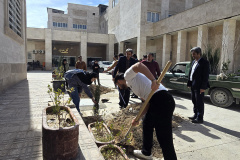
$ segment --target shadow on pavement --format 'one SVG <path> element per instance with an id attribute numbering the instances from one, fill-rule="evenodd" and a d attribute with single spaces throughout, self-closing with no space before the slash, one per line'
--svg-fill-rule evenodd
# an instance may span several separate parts
<path id="1" fill-rule="evenodd" d="M 194 137 L 190 137 L 182 133 L 185 131 L 198 132 L 213 139 L 222 139 L 214 134 L 210 133 L 210 129 L 209 129 L 204 126 L 205 125 L 205 121 L 203 124 L 198 124 L 190 123 L 192 122 L 185 120 L 187 121 L 181 122 L 185 124 L 181 127 L 177 128 L 178 129 L 174 131 L 174 134 L 180 138 L 186 141 L 191 142 L 195 142 Z"/>
<path id="2" fill-rule="evenodd" d="M 182 92 L 175 90 L 169 90 L 169 92 L 173 95 L 174 99 L 179 100 L 183 100 L 183 98 L 186 99 L 191 100 L 191 93 L 186 92 Z M 222 109 L 226 109 L 238 112 L 240 112 L 240 104 L 237 104 L 233 103 L 230 107 L 224 108 Z M 208 95 L 204 97 L 204 103 L 209 105 L 213 105 L 210 99 L 209 95 Z M 219 107 L 217 106 L 215 106 L 215 107 Z M 179 108 L 181 108 L 180 106 Z"/>
<path id="3" fill-rule="evenodd" d="M 209 127 L 213 128 L 224 133 L 231 135 L 235 137 L 240 138 L 240 132 L 228 129 L 218 125 L 214 124 L 210 122 L 204 121 L 204 125 L 208 126 Z"/>
<path id="4" fill-rule="evenodd" d="M 39 102 L 40 97 L 38 97 L 38 85 L 32 86 L 28 80 L 24 80 L 8 89 L 7 91 L 0 95 L 0 123 L 1 127 L 0 134 L 0 159 L 37 159 L 42 156 L 42 150 L 41 141 L 42 137 L 41 128 L 41 113 L 42 109 Z M 40 112 L 35 112 L 38 110 Z"/>
<path id="5" fill-rule="evenodd" d="M 179 104 L 174 105 L 178 108 L 184 109 L 188 109 L 184 106 Z"/>

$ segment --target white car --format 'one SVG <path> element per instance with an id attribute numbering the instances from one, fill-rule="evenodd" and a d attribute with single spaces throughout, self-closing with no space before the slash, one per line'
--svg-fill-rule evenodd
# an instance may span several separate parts
<path id="1" fill-rule="evenodd" d="M 112 66 L 112 62 L 110 61 L 99 61 L 98 63 L 100 68 L 100 72 L 104 71 L 108 69 L 108 67 Z"/>

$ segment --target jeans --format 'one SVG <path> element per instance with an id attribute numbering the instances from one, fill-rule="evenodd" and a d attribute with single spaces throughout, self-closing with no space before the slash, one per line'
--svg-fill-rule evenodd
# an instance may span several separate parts
<path id="1" fill-rule="evenodd" d="M 125 90 L 124 89 L 120 89 L 119 87 L 119 98 L 120 100 L 119 105 L 122 107 L 126 108 L 129 102 L 130 94 L 130 89 L 129 88 Z"/>
<path id="2" fill-rule="evenodd" d="M 173 143 L 172 128 L 172 118 L 173 112 L 175 108 L 175 102 L 172 96 L 166 91 L 159 91 L 154 94 L 149 103 L 150 105 L 149 109 L 144 118 L 143 123 L 143 142 L 142 153 L 147 156 L 151 155 L 151 151 L 153 144 L 153 134 L 154 128 L 155 128 L 157 139 L 162 149 L 163 155 L 165 160 L 177 160 L 177 159 Z"/>
<path id="3" fill-rule="evenodd" d="M 204 112 L 204 104 L 203 100 L 204 98 L 204 93 L 201 93 L 200 95 L 200 89 L 196 90 L 191 89 L 191 91 L 192 103 L 194 104 L 194 108 L 193 109 L 194 113 L 197 117 L 199 120 L 203 120 Z"/>
<path id="4" fill-rule="evenodd" d="M 73 102 L 75 105 L 78 112 L 81 113 L 79 107 L 80 99 L 79 94 L 80 92 L 78 87 L 74 87 L 73 86 L 74 90 L 71 94 L 71 99 L 72 97 Z"/>
<path id="5" fill-rule="evenodd" d="M 99 74 L 97 76 L 98 85 L 100 85 Z M 96 79 L 94 82 L 96 86 Z"/>

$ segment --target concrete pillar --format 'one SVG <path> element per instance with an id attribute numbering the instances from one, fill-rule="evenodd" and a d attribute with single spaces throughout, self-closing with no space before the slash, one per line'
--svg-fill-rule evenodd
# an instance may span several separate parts
<path id="1" fill-rule="evenodd" d="M 165 34 L 163 37 L 163 47 L 162 62 L 162 68 L 164 68 L 167 62 L 168 61 L 170 60 L 171 48 L 171 35 L 169 35 Z"/>
<path id="2" fill-rule="evenodd" d="M 137 37 L 137 57 L 140 57 L 138 58 L 143 57 L 143 55 L 146 55 L 146 36 L 141 36 Z"/>
<path id="3" fill-rule="evenodd" d="M 87 32 L 81 32 L 81 43 L 80 47 L 81 45 L 80 49 L 81 47 L 80 54 L 82 56 L 82 60 L 87 64 Z"/>
<path id="4" fill-rule="evenodd" d="M 176 62 L 186 61 L 185 60 L 187 40 L 187 32 L 185 31 L 178 31 L 178 35 L 177 48 L 177 55 Z"/>
<path id="5" fill-rule="evenodd" d="M 193 0 L 186 0 L 185 3 L 185 10 L 189 9 L 193 7 Z"/>
<path id="6" fill-rule="evenodd" d="M 109 41 L 107 45 L 107 47 L 106 60 L 111 61 L 112 61 L 112 59 L 114 55 L 114 35 L 113 34 L 109 34 Z"/>
<path id="7" fill-rule="evenodd" d="M 164 19 L 168 17 L 169 13 L 169 6 L 170 0 L 162 0 L 161 9 L 161 19 Z"/>
<path id="8" fill-rule="evenodd" d="M 203 52 L 206 48 L 207 50 L 208 44 L 208 27 L 206 25 L 202 25 L 198 27 L 198 37 L 197 46 L 201 48 Z"/>
<path id="9" fill-rule="evenodd" d="M 124 47 L 124 42 L 119 42 L 118 45 L 118 54 L 121 53 L 125 54 Z"/>
<path id="10" fill-rule="evenodd" d="M 236 20 L 230 19 L 229 20 L 225 20 L 223 24 L 223 29 L 222 46 L 221 63 L 220 67 L 222 68 L 223 61 L 224 62 L 228 62 L 226 61 L 230 60 L 229 69 L 228 71 L 231 72 L 233 72 L 234 53 L 235 36 L 236 30 Z"/>
<path id="11" fill-rule="evenodd" d="M 52 70 L 52 33 L 51 29 L 45 29 L 45 69 L 48 70 Z"/>

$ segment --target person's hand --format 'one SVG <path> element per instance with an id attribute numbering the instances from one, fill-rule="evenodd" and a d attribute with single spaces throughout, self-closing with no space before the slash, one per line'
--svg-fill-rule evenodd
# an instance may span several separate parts
<path id="1" fill-rule="evenodd" d="M 79 97 L 81 97 L 81 93 L 79 93 Z"/>
<path id="2" fill-rule="evenodd" d="M 151 89 L 154 91 L 156 91 L 159 87 L 160 83 L 159 85 L 155 79 L 154 81 L 152 81 Z"/>
<path id="3" fill-rule="evenodd" d="M 115 78 L 112 78 L 112 81 L 115 81 Z"/>
<path id="4" fill-rule="evenodd" d="M 132 119 L 132 126 L 136 126 L 139 125 L 139 121 L 136 121 L 135 119 L 136 117 Z"/>
<path id="5" fill-rule="evenodd" d="M 106 73 L 108 71 L 103 71 L 103 73 Z"/>
<path id="6" fill-rule="evenodd" d="M 92 102 L 95 104 L 97 104 L 97 103 L 94 98 L 92 98 Z"/>
<path id="7" fill-rule="evenodd" d="M 204 89 L 200 89 L 200 94 L 205 92 L 205 90 Z"/>

